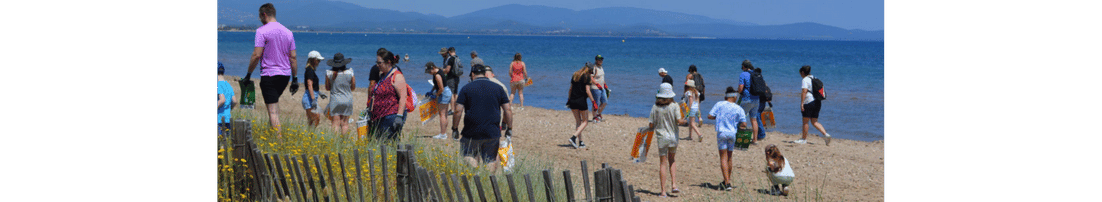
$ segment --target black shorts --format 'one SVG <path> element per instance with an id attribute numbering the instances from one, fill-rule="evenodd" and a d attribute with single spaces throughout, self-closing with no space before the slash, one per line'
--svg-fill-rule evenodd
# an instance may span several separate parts
<path id="1" fill-rule="evenodd" d="M 588 110 L 588 105 L 587 101 L 590 101 L 587 99 L 573 99 L 575 100 L 570 100 L 567 102 L 567 106 L 569 109 L 578 110 Z"/>
<path id="2" fill-rule="evenodd" d="M 270 104 L 278 102 L 280 97 L 286 88 L 290 80 L 290 76 L 280 75 L 275 76 L 262 76 L 259 84 L 263 99 L 265 104 Z"/>
<path id="3" fill-rule="evenodd" d="M 467 138 L 460 138 L 461 148 L 461 152 L 463 156 L 475 157 L 476 158 L 481 158 L 483 163 L 490 163 L 496 160 L 498 153 L 498 149 L 500 145 L 498 138 L 491 138 L 478 140 L 474 140 Z"/>
<path id="4" fill-rule="evenodd" d="M 819 116 L 820 111 L 821 107 L 821 101 L 819 100 L 815 100 L 810 103 L 806 104 L 803 105 L 804 110 L 802 112 L 802 117 L 805 118 L 818 118 Z"/>
<path id="5" fill-rule="evenodd" d="M 457 77 L 448 77 L 446 81 L 444 81 L 445 85 L 452 90 L 453 95 L 458 95 L 458 88 L 459 78 Z"/>

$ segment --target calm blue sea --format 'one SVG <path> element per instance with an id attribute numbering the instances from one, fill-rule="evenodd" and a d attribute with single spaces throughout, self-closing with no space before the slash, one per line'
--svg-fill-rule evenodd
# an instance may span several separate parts
<path id="1" fill-rule="evenodd" d="M 800 77 L 797 70 L 803 65 L 812 65 L 812 74 L 823 81 L 829 97 L 823 103 L 820 120 L 831 135 L 837 138 L 870 141 L 884 139 L 884 42 L 768 40 L 635 38 L 577 37 L 446 35 L 418 35 L 295 33 L 300 68 L 305 66 L 306 54 L 315 49 L 328 59 L 337 51 L 355 60 L 350 66 L 364 79 L 374 61 L 376 49 L 384 47 L 398 55 L 409 55 L 412 61 L 399 64 L 405 71 L 411 86 L 420 93 L 429 91 L 428 76 L 423 73 L 423 65 L 430 61 L 439 64 L 442 59 L 436 52 L 442 47 L 454 46 L 469 72 L 469 53 L 473 50 L 478 52 L 480 57 L 497 71 L 497 79 L 508 81 L 507 68 L 514 53 L 521 52 L 535 84 L 525 89 L 527 105 L 564 111 L 570 74 L 599 54 L 605 56 L 604 67 L 613 93 L 604 114 L 625 114 L 635 117 L 647 117 L 661 79 L 657 74 L 658 67 L 667 69 L 676 82 L 683 82 L 689 65 L 695 64 L 703 75 L 707 89 L 703 109 L 706 114 L 719 99 L 727 86 L 736 86 L 741 62 L 748 59 L 757 67 L 762 68 L 764 77 L 774 93 L 773 105 L 779 132 L 799 135 L 801 123 L 799 108 Z M 240 76 L 245 74 L 249 57 L 253 49 L 254 32 L 218 32 L 218 60 L 227 66 L 227 74 Z M 259 78 L 259 68 L 253 77 Z M 322 70 L 329 68 L 322 63 Z"/>

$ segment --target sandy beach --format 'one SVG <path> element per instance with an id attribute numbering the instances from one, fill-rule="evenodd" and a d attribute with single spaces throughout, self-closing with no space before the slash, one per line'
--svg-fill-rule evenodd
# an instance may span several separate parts
<path id="1" fill-rule="evenodd" d="M 715 189 L 722 180 L 718 163 L 719 159 L 714 127 L 711 123 L 703 125 L 700 129 L 704 134 L 704 142 L 682 139 L 677 150 L 677 171 L 679 194 L 674 194 L 669 198 L 657 197 L 660 192 L 658 175 L 659 159 L 656 149 L 649 152 L 646 163 L 631 163 L 629 154 L 636 129 L 648 124 L 645 118 L 606 114 L 607 121 L 590 125 L 585 130 L 586 149 L 572 149 L 567 141 L 573 130 L 573 118 L 565 108 L 547 109 L 532 107 L 514 107 L 514 149 L 521 155 L 537 155 L 553 163 L 556 171 L 567 169 L 572 171 L 580 185 L 580 160 L 588 160 L 591 171 L 600 167 L 601 162 L 622 170 L 625 180 L 632 184 L 643 201 L 741 201 L 815 199 L 830 201 L 848 200 L 869 201 L 884 201 L 884 141 L 870 142 L 836 139 L 827 147 L 815 131 L 808 138 L 808 144 L 796 144 L 790 142 L 799 138 L 798 134 L 786 134 L 767 132 L 767 138 L 745 151 L 733 151 L 733 166 L 732 183 L 736 188 L 730 191 L 720 191 Z M 766 165 L 763 148 L 769 144 L 775 144 L 790 162 L 796 175 L 794 183 L 790 188 L 793 196 L 771 196 L 758 192 L 765 190 L 770 186 L 764 172 Z M 405 124 L 403 138 L 425 138 L 429 144 L 444 144 L 453 141 L 428 138 L 439 132 L 438 120 L 431 120 L 422 126 L 412 113 Z M 301 106 L 301 97 L 305 90 L 301 89 L 295 95 L 285 92 L 280 100 L 281 119 L 295 123 L 304 123 L 305 113 Z M 355 106 L 357 113 L 365 107 L 367 79 L 360 78 L 355 94 Z M 263 114 L 264 108 L 259 91 L 257 97 L 256 114 Z M 681 138 L 685 138 L 689 128 L 680 127 Z M 320 127 L 329 127 L 329 121 L 322 119 Z M 319 102 L 319 107 L 325 107 L 329 101 L 324 99 Z M 236 88 L 235 77 L 227 77 Z M 777 116 L 798 116 L 798 114 L 777 114 Z M 239 97 L 240 88 L 235 90 Z M 797 123 L 777 123 L 782 124 L 801 124 Z"/>

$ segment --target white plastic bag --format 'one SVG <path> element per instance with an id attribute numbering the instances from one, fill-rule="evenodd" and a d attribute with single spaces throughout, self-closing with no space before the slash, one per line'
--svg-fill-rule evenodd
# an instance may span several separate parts
<path id="1" fill-rule="evenodd" d="M 505 172 L 510 172 L 515 165 L 516 164 L 515 157 L 512 146 L 511 141 L 511 137 L 506 137 L 505 141 L 501 141 L 498 151 L 498 157 L 503 168 Z"/>

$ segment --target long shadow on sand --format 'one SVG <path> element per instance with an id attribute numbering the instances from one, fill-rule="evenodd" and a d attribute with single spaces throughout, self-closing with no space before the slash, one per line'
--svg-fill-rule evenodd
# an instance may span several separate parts
<path id="1" fill-rule="evenodd" d="M 719 189 L 719 185 L 717 184 L 713 184 L 706 182 L 695 185 L 691 185 L 691 186 L 695 186 L 704 188 L 708 189 L 717 190 Z M 737 188 L 736 186 L 735 188 Z"/>
<path id="2" fill-rule="evenodd" d="M 636 192 L 639 193 L 651 195 L 655 196 L 659 196 L 662 194 L 660 193 L 656 193 L 652 191 L 643 189 L 639 189 L 637 188 Z M 667 193 L 669 197 L 677 197 L 679 196 L 671 193 Z"/>

